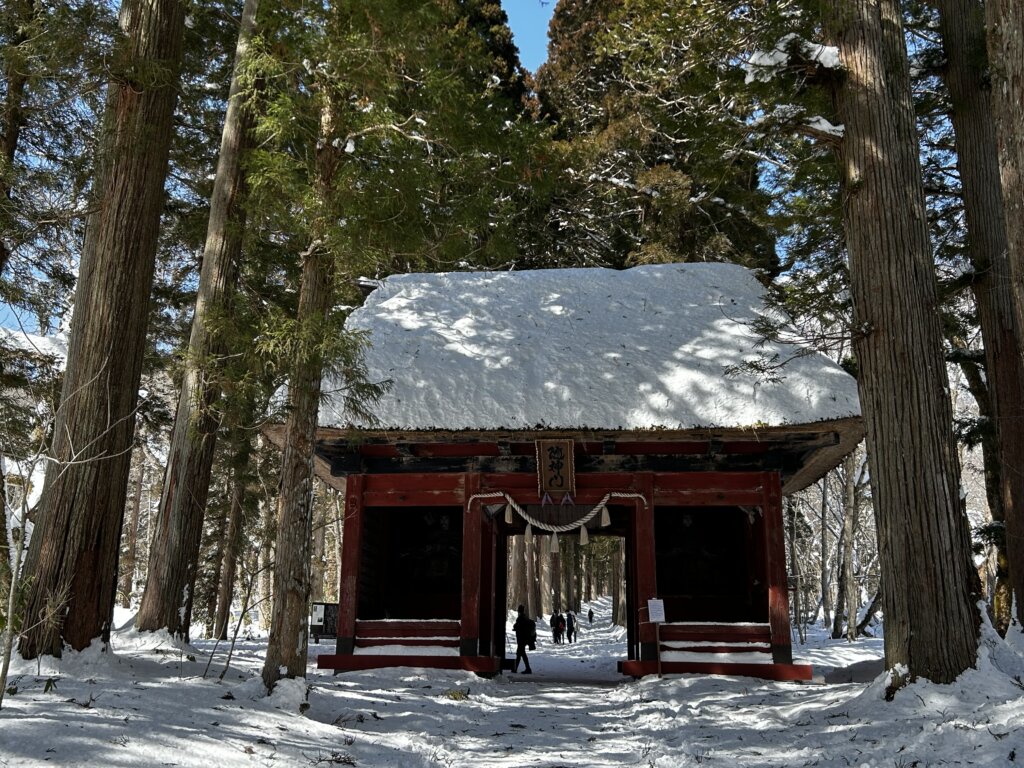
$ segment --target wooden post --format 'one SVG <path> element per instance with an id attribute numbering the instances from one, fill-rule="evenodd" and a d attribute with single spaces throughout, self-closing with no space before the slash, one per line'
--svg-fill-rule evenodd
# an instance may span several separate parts
<path id="1" fill-rule="evenodd" d="M 479 612 L 480 655 L 494 657 L 494 617 L 498 609 L 495 587 L 496 527 L 495 520 L 486 517 L 481 517 L 481 565 L 480 569 L 481 581 Z M 501 608 L 505 608 L 503 599 Z"/>
<path id="2" fill-rule="evenodd" d="M 646 607 L 650 599 L 657 597 L 653 493 L 654 486 L 653 475 L 649 473 L 638 473 L 636 477 L 636 490 L 644 496 L 643 500 L 635 498 L 634 531 L 635 550 L 634 555 L 636 579 L 635 595 L 638 607 Z M 651 659 L 657 657 L 657 630 L 650 622 L 648 616 L 648 622 L 641 622 L 639 627 L 640 660 Z"/>
<path id="3" fill-rule="evenodd" d="M 342 544 L 342 557 L 339 582 L 339 606 L 337 626 L 337 654 L 353 654 L 355 645 L 355 626 L 359 592 L 358 578 L 361 558 L 363 518 L 364 511 L 362 494 L 365 480 L 364 476 L 356 474 L 346 477 L 345 510 Z"/>
<path id="4" fill-rule="evenodd" d="M 494 550 L 492 602 L 494 607 L 491 617 L 492 625 L 492 655 L 504 660 L 506 649 L 506 627 L 508 579 L 509 537 L 500 532 L 498 524 L 494 524 L 493 544 Z"/>
<path id="5" fill-rule="evenodd" d="M 792 657 L 788 597 L 788 584 L 786 567 L 782 513 L 782 500 L 780 478 L 778 472 L 765 472 L 764 477 L 764 547 L 768 586 L 768 607 L 773 661 L 778 664 L 792 664 Z"/>
<path id="6" fill-rule="evenodd" d="M 462 527 L 462 600 L 461 611 L 460 656 L 479 656 L 481 572 L 481 546 L 483 506 L 480 500 L 470 503 L 469 499 L 478 492 L 481 486 L 480 473 L 464 473 L 465 500 Z"/>

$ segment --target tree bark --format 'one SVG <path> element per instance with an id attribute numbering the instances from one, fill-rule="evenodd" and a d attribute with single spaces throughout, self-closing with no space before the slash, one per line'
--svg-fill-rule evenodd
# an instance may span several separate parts
<path id="1" fill-rule="evenodd" d="M 343 545 L 343 531 L 344 509 L 343 494 L 335 491 L 334 495 L 334 509 L 335 513 L 333 521 L 334 557 L 333 592 L 334 600 L 340 603 L 341 596 L 340 576 L 341 572 Z"/>
<path id="2" fill-rule="evenodd" d="M 558 546 L 550 547 L 551 537 L 548 535 L 550 572 L 551 573 L 549 593 L 552 601 L 552 609 L 555 613 L 561 611 L 563 606 L 562 599 L 563 586 L 562 581 L 561 556 Z"/>
<path id="3" fill-rule="evenodd" d="M 242 546 L 245 500 L 248 490 L 248 476 L 246 470 L 251 454 L 251 442 L 245 430 L 237 430 L 236 445 L 231 472 L 231 496 L 230 509 L 217 597 L 217 611 L 213 637 L 226 640 L 236 577 L 238 560 Z"/>
<path id="4" fill-rule="evenodd" d="M 968 250 L 975 276 L 973 284 L 985 352 L 986 386 L 989 396 L 991 423 L 993 427 L 1000 498 L 999 510 L 993 509 L 993 520 L 998 513 L 1010 538 L 1024 536 L 1024 440 L 1020 439 L 1024 426 L 1024 353 L 1017 343 L 1023 329 L 1016 322 L 995 123 L 993 119 L 986 46 L 984 7 L 976 0 L 934 0 L 940 12 L 940 30 L 947 59 L 946 80 L 953 106 L 951 118 L 955 133 L 958 168 L 962 186 L 969 241 Z M 997 613 L 995 624 L 1004 635 L 1008 627 L 1009 603 L 1000 599 L 1002 611 Z M 1006 562 L 1006 537 L 997 546 L 997 559 Z M 1009 586 L 997 576 L 996 593 L 1003 595 Z M 1024 595 L 1024 581 L 1016 581 L 1017 595 Z M 1020 578 L 1024 580 L 1024 559 L 1018 569 Z M 986 439 L 982 449 L 991 453 L 991 446 Z"/>
<path id="5" fill-rule="evenodd" d="M 126 552 L 121 564 L 122 579 L 120 590 L 122 598 L 122 607 L 126 609 L 131 608 L 131 598 L 135 584 L 135 573 L 137 565 L 138 537 L 142 492 L 145 479 L 145 468 L 144 457 L 140 456 L 137 479 L 132 504 L 128 530 L 126 534 Z"/>
<path id="6" fill-rule="evenodd" d="M 881 590 L 878 590 L 867 607 L 864 615 L 857 625 L 856 630 L 858 636 L 867 634 L 867 628 L 881 604 Z"/>
<path id="7" fill-rule="evenodd" d="M 213 528 L 210 538 L 212 549 L 204 559 L 208 563 L 211 570 L 208 580 L 208 586 L 203 597 L 205 597 L 206 637 L 212 637 L 215 629 L 218 597 L 225 551 L 227 544 L 227 537 L 228 521 L 230 514 L 230 500 L 227 507 L 220 505 L 215 509 L 215 516 L 211 521 Z M 230 499 L 230 478 L 224 480 L 224 497 Z"/>
<path id="8" fill-rule="evenodd" d="M 540 615 L 548 616 L 555 611 L 552 598 L 552 572 L 550 555 L 545 555 L 542 543 L 546 539 L 534 533 L 533 551 L 536 562 L 536 604 Z"/>
<path id="9" fill-rule="evenodd" d="M 858 521 L 858 511 L 859 503 L 856 472 L 858 460 L 858 456 L 856 452 L 846 457 L 844 464 L 844 512 L 843 535 L 843 578 L 846 601 L 846 639 L 852 642 L 856 639 L 856 628 L 859 605 L 859 592 L 855 578 L 854 559 L 855 539 Z"/>
<path id="10" fill-rule="evenodd" d="M 8 534 L 9 530 L 15 527 L 13 519 L 8 523 L 7 488 L 3 452 L 0 450 L 0 525 L 3 525 L 3 534 L 0 538 L 0 546 L 4 551 L 0 556 L 0 600 L 7 592 L 11 577 L 11 558 L 3 555 L 8 552 L 13 545 L 11 538 Z"/>
<path id="11" fill-rule="evenodd" d="M 223 341 L 215 326 L 229 312 L 237 278 L 244 226 L 243 201 L 245 182 L 242 160 L 252 129 L 252 117 L 242 104 L 241 77 L 255 23 L 257 0 L 246 0 L 242 15 L 213 191 L 199 284 L 183 378 L 171 440 L 162 493 L 150 555 L 148 578 L 138 617 L 139 630 L 167 629 L 171 634 L 188 640 L 202 531 L 219 420 L 214 406 L 222 391 L 216 370 L 218 358 L 223 354 Z"/>
<path id="12" fill-rule="evenodd" d="M 274 596 L 267 656 L 262 675 L 265 684 L 270 690 L 281 677 L 305 677 L 308 642 L 307 614 L 310 580 L 310 551 L 313 456 L 323 361 L 317 352 L 303 349 L 294 364 L 288 391 L 289 413 L 285 433 L 277 523 L 277 543 L 274 574 Z M 298 317 L 302 323 L 324 323 L 332 306 L 333 292 L 332 256 L 316 244 L 305 256 Z"/>
<path id="13" fill-rule="evenodd" d="M 612 624 L 622 626 L 626 624 L 625 596 L 624 592 L 625 554 L 624 539 L 616 539 L 611 554 L 611 567 L 610 572 L 612 604 Z"/>
<path id="14" fill-rule="evenodd" d="M 821 551 L 820 570 L 820 576 L 822 615 L 823 626 L 827 628 L 831 624 L 832 609 L 831 584 L 829 562 L 828 519 L 828 476 L 821 479 L 820 530 L 821 539 L 820 546 Z"/>
<path id="15" fill-rule="evenodd" d="M 793 613 L 793 623 L 801 643 L 806 642 L 806 632 L 803 587 L 803 567 L 800 559 L 797 555 L 796 504 L 791 497 L 785 497 L 785 504 L 787 520 L 789 561 L 796 577 L 796 587 L 793 591 L 792 609 Z"/>
<path id="16" fill-rule="evenodd" d="M 865 422 L 877 523 L 886 616 L 885 649 L 887 667 L 905 666 L 906 677 L 898 674 L 890 691 L 919 676 L 947 684 L 975 662 L 977 648 L 976 577 L 972 567 L 968 526 L 959 498 L 960 481 L 940 329 L 935 280 L 922 184 L 900 3 L 893 0 L 834 0 L 824 5 L 845 69 L 836 93 L 839 120 L 846 128 L 838 147 L 844 223 L 849 256 L 856 330 L 855 349 L 861 373 L 858 382 Z"/>
<path id="17" fill-rule="evenodd" d="M 269 630 L 270 626 L 273 602 L 274 542 L 274 507 L 264 499 L 261 503 L 261 525 L 262 537 L 259 554 L 259 588 L 260 624 L 263 629 Z"/>
<path id="18" fill-rule="evenodd" d="M 1009 566 L 1007 553 L 1004 502 L 1002 477 L 1003 469 L 1001 462 L 999 442 L 996 429 L 984 431 L 982 438 L 982 452 L 984 479 L 989 512 L 993 523 L 1001 527 L 1001 532 L 992 538 L 991 545 L 995 568 L 991 590 L 991 618 L 993 626 L 1003 638 L 1011 625 L 1013 589 L 1009 575 Z M 988 385 L 980 365 L 971 361 L 959 363 L 970 391 L 978 407 L 979 417 L 994 425 Z"/>
<path id="19" fill-rule="evenodd" d="M 836 594 L 835 609 L 830 634 L 831 639 L 840 639 L 843 635 L 842 622 L 847 601 L 846 596 L 846 584 L 845 579 L 839 578 Z M 842 573 L 845 565 L 842 558 L 842 554 L 839 555 L 839 572 Z"/>
<path id="20" fill-rule="evenodd" d="M 8 234 L 14 231 L 7 208 L 12 198 L 12 190 L 9 181 L 13 175 L 13 169 L 22 130 L 25 121 L 24 106 L 25 92 L 29 79 L 30 73 L 25 61 L 18 56 L 6 55 L 3 68 L 5 91 L 4 100 L 0 117 L 0 234 L 0 277 L 4 273 L 15 245 L 8 241 Z M 8 48 L 11 52 L 29 42 L 34 24 L 42 14 L 42 4 L 36 0 L 15 0 L 9 4 L 9 23 L 15 31 Z"/>
<path id="21" fill-rule="evenodd" d="M 277 524 L 277 544 L 274 574 L 274 596 L 268 649 L 262 676 L 269 691 L 283 675 L 292 678 L 305 676 L 308 646 L 308 609 L 310 586 L 310 544 L 312 517 L 313 456 L 324 361 L 319 343 L 310 343 L 326 325 L 333 304 L 335 267 L 333 254 L 327 251 L 314 232 L 314 241 L 304 255 L 298 313 L 300 336 L 307 341 L 299 344 L 292 364 L 288 392 L 288 417 L 285 430 Z M 321 112 L 321 139 L 318 143 L 315 182 L 323 210 L 319 226 L 325 228 L 341 151 L 335 145 L 336 118 L 328 95 Z"/>
<path id="22" fill-rule="evenodd" d="M 326 522 L 325 505 L 322 503 L 318 505 L 314 503 L 314 513 L 313 542 L 312 557 L 311 594 L 310 598 L 312 602 L 324 602 L 324 581 L 326 564 L 325 559 L 326 531 Z"/>
<path id="23" fill-rule="evenodd" d="M 525 560 L 525 553 L 522 535 L 510 536 L 510 545 L 509 580 L 511 600 L 506 602 L 506 609 L 515 610 L 520 603 L 529 609 L 529 596 L 527 586 Z M 527 616 L 531 615 L 528 610 Z"/>
<path id="24" fill-rule="evenodd" d="M 543 614 L 543 607 L 539 598 L 538 586 L 539 582 L 538 565 L 536 555 L 536 538 L 530 543 L 526 543 L 524 535 L 524 542 L 523 546 L 526 584 L 527 609 L 529 617 L 536 618 Z"/>
<path id="25" fill-rule="evenodd" d="M 1007 238 L 1007 251 L 1012 289 L 1018 356 L 1024 359 L 1024 129 L 1021 125 L 1021 116 L 1024 112 L 1024 6 L 1017 0 L 986 0 L 984 4 L 987 24 L 987 47 L 990 66 L 992 115 L 994 119 Z M 1011 510 L 1006 508 L 1007 525 L 1006 537 L 1010 577 L 1016 594 L 1016 616 L 1020 627 L 1024 632 L 1024 510 Z M 1004 474 L 1010 475 L 1008 482 L 1018 489 L 1024 475 L 1024 465 L 1018 461 L 1003 467 Z M 1020 431 L 1010 435 L 1020 444 Z M 1018 388 L 1016 405 L 1022 407 L 1020 393 Z M 1017 506 L 1024 505 L 1018 497 Z"/>
<path id="26" fill-rule="evenodd" d="M 185 5 L 181 0 L 123 0 L 119 23 L 125 39 L 112 66 L 114 77 L 108 86 L 92 212 L 87 221 L 60 407 L 56 416 L 52 454 L 27 562 L 32 581 L 20 651 L 27 660 L 42 654 L 59 655 L 65 642 L 80 651 L 98 637 L 108 638 L 117 586 L 117 563 L 159 227 L 182 53 Z M 68 598 L 62 621 L 44 621 L 56 596 L 67 590 Z"/>

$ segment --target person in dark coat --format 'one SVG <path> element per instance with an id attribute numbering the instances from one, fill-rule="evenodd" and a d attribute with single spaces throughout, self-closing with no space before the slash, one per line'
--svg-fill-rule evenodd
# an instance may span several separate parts
<path id="1" fill-rule="evenodd" d="M 575 642 L 576 624 L 576 618 L 572 611 L 568 611 L 566 614 L 566 636 L 567 642 L 571 643 Z"/>
<path id="2" fill-rule="evenodd" d="M 525 606 L 521 605 L 518 608 L 518 616 L 513 626 L 516 637 L 517 647 L 516 657 L 512 671 L 517 673 L 520 660 L 525 664 L 524 674 L 531 674 L 532 672 L 528 656 L 526 652 L 527 647 L 534 648 L 536 641 L 536 622 L 527 616 Z"/>
<path id="3" fill-rule="evenodd" d="M 593 608 L 589 609 L 588 615 L 589 623 L 593 625 L 594 617 L 594 613 Z"/>
<path id="4" fill-rule="evenodd" d="M 550 620 L 550 624 L 552 635 L 552 640 L 555 644 L 559 643 L 559 637 L 558 628 L 559 624 L 558 619 L 558 613 L 552 613 Z"/>

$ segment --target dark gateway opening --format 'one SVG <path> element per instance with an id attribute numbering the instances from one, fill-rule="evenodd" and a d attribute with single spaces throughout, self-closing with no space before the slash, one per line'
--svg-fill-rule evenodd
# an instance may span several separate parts
<path id="1" fill-rule="evenodd" d="M 364 522 L 357 617 L 361 620 L 392 619 L 459 619 L 461 606 L 462 522 L 462 507 L 382 507 L 369 510 Z"/>

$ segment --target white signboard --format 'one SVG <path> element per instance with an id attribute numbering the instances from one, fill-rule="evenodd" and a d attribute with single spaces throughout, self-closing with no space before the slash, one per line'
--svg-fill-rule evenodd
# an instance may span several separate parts
<path id="1" fill-rule="evenodd" d="M 649 621 L 656 623 L 664 623 L 666 620 L 664 602 L 662 599 L 649 599 L 648 603 Z"/>
<path id="2" fill-rule="evenodd" d="M 325 615 L 325 606 L 322 604 L 315 604 L 313 607 L 311 624 L 323 626 Z"/>

